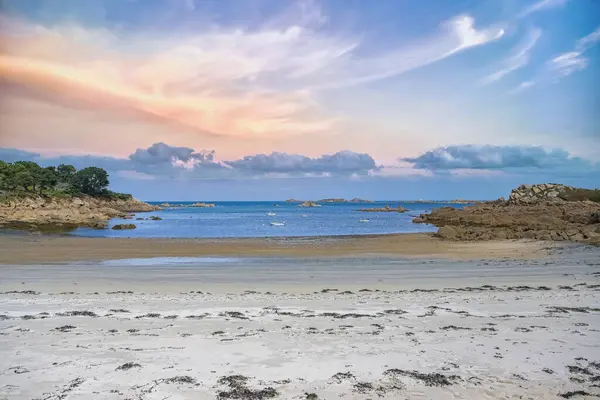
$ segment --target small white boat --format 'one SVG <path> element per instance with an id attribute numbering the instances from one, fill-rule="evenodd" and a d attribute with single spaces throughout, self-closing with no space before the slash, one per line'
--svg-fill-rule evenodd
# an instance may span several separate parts
<path id="1" fill-rule="evenodd" d="M 267 215 L 270 216 L 274 216 L 277 214 L 273 212 L 268 212 Z"/>
<path id="2" fill-rule="evenodd" d="M 270 225 L 273 226 L 285 226 L 285 222 L 270 222 Z"/>
<path id="3" fill-rule="evenodd" d="M 360 219 L 359 222 L 364 223 L 369 222 L 369 219 Z"/>
<path id="4" fill-rule="evenodd" d="M 302 214 L 302 217 L 308 217 L 308 214 Z"/>

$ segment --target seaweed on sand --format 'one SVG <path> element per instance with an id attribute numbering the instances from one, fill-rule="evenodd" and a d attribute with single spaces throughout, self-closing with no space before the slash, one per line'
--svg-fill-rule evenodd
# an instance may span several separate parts
<path id="1" fill-rule="evenodd" d="M 228 386 L 228 390 L 222 390 L 217 393 L 217 399 L 232 399 L 255 400 L 270 399 L 278 396 L 279 394 L 274 388 L 270 387 L 262 389 L 251 389 L 247 387 L 247 385 L 249 378 L 241 375 L 231 375 L 219 378 L 217 382 L 219 385 Z"/>
<path id="2" fill-rule="evenodd" d="M 386 371 L 385 370 L 384 375 L 393 377 L 400 376 L 406 376 L 423 382 L 427 386 L 448 386 L 453 384 L 457 381 L 461 379 L 458 375 L 445 375 L 438 373 L 423 373 L 416 371 L 411 371 L 396 369 L 390 369 Z"/>
<path id="3" fill-rule="evenodd" d="M 134 368 L 141 368 L 141 365 L 137 363 L 129 362 L 128 362 L 116 368 L 117 371 L 122 370 L 124 371 L 127 370 Z"/>

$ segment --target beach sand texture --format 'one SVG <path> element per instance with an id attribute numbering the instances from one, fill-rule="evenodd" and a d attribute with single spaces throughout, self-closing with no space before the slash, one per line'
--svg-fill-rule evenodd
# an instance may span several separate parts
<path id="1" fill-rule="evenodd" d="M 0 399 L 214 399 L 253 398 L 312 399 L 485 399 L 514 398 L 555 399 L 561 396 L 583 399 L 599 393 L 600 370 L 600 256 L 597 248 L 568 248 L 556 250 L 549 259 L 460 261 L 383 259 L 365 265 L 365 259 L 274 261 L 249 266 L 242 260 L 185 265 L 135 265 L 136 261 L 100 265 L 93 263 L 52 266 L 2 266 L 0 306 Z M 290 279 L 273 272 L 280 269 L 290 273 Z"/>

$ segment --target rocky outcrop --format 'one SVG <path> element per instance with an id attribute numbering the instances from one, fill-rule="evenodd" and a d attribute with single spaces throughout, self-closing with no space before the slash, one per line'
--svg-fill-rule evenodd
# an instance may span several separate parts
<path id="1" fill-rule="evenodd" d="M 198 202 L 191 205 L 191 207 L 208 208 L 216 207 L 215 206 L 215 204 L 211 203 Z"/>
<path id="2" fill-rule="evenodd" d="M 299 203 L 302 201 L 292 198 L 288 199 L 284 202 L 289 203 Z"/>
<path id="3" fill-rule="evenodd" d="M 508 201 L 509 204 L 533 204 L 541 202 L 559 202 L 563 201 L 562 195 L 563 195 L 568 191 L 574 190 L 575 188 L 559 184 L 550 184 L 526 185 L 521 185 L 511 191 Z"/>
<path id="4" fill-rule="evenodd" d="M 401 206 L 398 206 L 394 208 L 393 208 L 388 205 L 384 206 L 386 207 L 380 208 L 367 208 L 359 209 L 356 211 L 367 212 L 394 212 L 403 213 L 407 211 L 409 211 Z"/>
<path id="5" fill-rule="evenodd" d="M 107 221 L 112 218 L 129 218 L 129 212 L 144 212 L 160 210 L 160 207 L 154 206 L 135 199 L 117 199 L 102 197 L 81 196 L 83 197 L 35 197 L 15 198 L 0 203 L 0 227 L 12 227 L 22 229 L 39 229 L 44 230 L 71 229 L 79 227 L 87 227 L 102 228 L 106 227 Z"/>
<path id="6" fill-rule="evenodd" d="M 321 204 L 315 203 L 317 202 L 310 201 L 306 201 L 298 205 L 300 207 L 321 207 Z"/>
<path id="7" fill-rule="evenodd" d="M 113 230 L 128 230 L 135 229 L 137 228 L 135 224 L 117 224 L 112 227 Z"/>
<path id="8" fill-rule="evenodd" d="M 444 207 L 434 210 L 428 214 L 423 214 L 412 221 L 416 223 L 429 223 L 440 227 L 436 235 L 445 239 L 456 240 L 525 239 L 586 242 L 600 244 L 600 203 L 589 201 L 566 201 L 565 194 L 578 189 L 552 184 L 522 185 L 512 191 L 508 200 L 501 199 L 459 209 L 452 207 Z"/>

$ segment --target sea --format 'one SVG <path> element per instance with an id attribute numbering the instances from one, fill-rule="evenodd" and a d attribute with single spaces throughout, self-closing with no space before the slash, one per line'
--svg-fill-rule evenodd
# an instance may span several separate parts
<path id="1" fill-rule="evenodd" d="M 109 228 L 117 224 L 132 223 L 136 225 L 136 229 L 124 230 L 80 228 L 72 232 L 73 235 L 92 237 L 133 237 L 156 238 L 212 238 L 332 236 L 431 232 L 437 229 L 429 224 L 412 224 L 412 219 L 422 213 L 427 213 L 436 208 L 447 206 L 461 208 L 463 204 L 437 203 L 422 203 L 379 201 L 371 203 L 322 203 L 321 207 L 299 207 L 297 203 L 291 203 L 271 201 L 251 202 L 210 202 L 216 205 L 210 208 L 192 207 L 195 202 L 161 201 L 148 203 L 158 205 L 166 202 L 172 205 L 160 211 L 144 213 L 137 213 L 133 219 L 114 219 L 109 222 Z M 379 208 L 387 206 L 394 207 L 401 206 L 409 210 L 405 213 L 389 212 L 360 212 L 359 208 Z M 159 216 L 163 220 L 148 220 L 152 216 Z"/>

